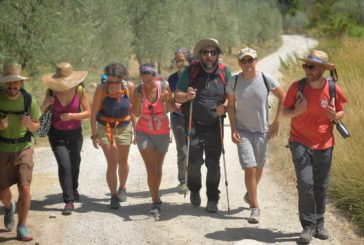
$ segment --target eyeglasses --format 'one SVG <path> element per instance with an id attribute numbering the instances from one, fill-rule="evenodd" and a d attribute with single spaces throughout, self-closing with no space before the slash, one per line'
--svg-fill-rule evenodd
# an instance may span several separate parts
<path id="1" fill-rule="evenodd" d="M 302 67 L 305 71 L 306 69 L 311 70 L 313 69 L 317 66 L 314 65 L 306 64 L 302 64 Z"/>
<path id="2" fill-rule="evenodd" d="M 217 51 L 215 50 L 204 50 L 201 52 L 203 56 L 208 56 L 210 54 L 212 56 L 216 56 L 217 55 Z"/>
<path id="3" fill-rule="evenodd" d="M 252 64 L 253 63 L 255 59 L 254 58 L 250 58 L 248 59 L 242 59 L 238 61 L 242 64 Z"/>

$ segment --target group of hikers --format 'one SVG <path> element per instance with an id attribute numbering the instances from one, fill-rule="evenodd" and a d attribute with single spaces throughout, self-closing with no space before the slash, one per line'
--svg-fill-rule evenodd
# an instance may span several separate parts
<path id="1" fill-rule="evenodd" d="M 343 117 L 346 100 L 339 86 L 334 81 L 336 77 L 324 77 L 325 70 L 336 71 L 335 66 L 328 62 L 328 54 L 319 50 L 312 50 L 307 57 L 300 58 L 305 77 L 292 83 L 286 94 L 276 79 L 269 75 L 257 70 L 258 55 L 256 51 L 248 47 L 239 50 L 236 58 L 242 71 L 234 75 L 221 61 L 222 49 L 216 39 L 207 38 L 197 42 L 192 53 L 186 48 L 178 48 L 174 54 L 174 63 L 177 71 L 169 76 L 166 82 L 151 63 L 139 66 L 139 72 L 141 83 L 137 85 L 130 81 L 126 67 L 119 63 L 112 63 L 105 66 L 101 84 L 96 87 L 91 106 L 83 84 L 88 71 L 75 71 L 70 63 L 65 62 L 57 64 L 55 73 L 43 75 L 42 80 L 47 87 L 43 104 L 38 108 L 36 101 L 23 89 L 23 82 L 32 79 L 23 75 L 20 64 L 5 64 L 0 81 L 0 199 L 4 206 L 4 225 L 9 232 L 14 226 L 15 203 L 12 199 L 11 185 L 18 184 L 19 198 L 16 206 L 18 214 L 17 240 L 28 241 L 33 239 L 26 227 L 26 219 L 30 205 L 30 188 L 33 166 L 33 149 L 30 136 L 42 127 L 39 119 L 42 113 L 51 110 L 52 115 L 48 138 L 58 165 L 58 174 L 65 204 L 62 214 L 67 215 L 72 213 L 75 201 L 79 201 L 78 182 L 81 158 L 80 154 L 83 142 L 81 121 L 90 117 L 91 137 L 95 149 L 101 147 L 107 162 L 106 180 L 111 193 L 110 208 L 116 209 L 120 207 L 120 202 L 126 202 L 128 196 L 126 185 L 129 171 L 128 158 L 131 144 L 136 143 L 146 167 L 148 184 L 153 204 L 149 214 L 158 216 L 163 209 L 159 189 L 161 183 L 163 162 L 170 143 L 170 124 L 175 138 L 177 153 L 179 192 L 186 195 L 189 191 L 191 205 L 201 206 L 201 167 L 204 163 L 207 168 L 206 182 L 207 212 L 218 213 L 220 170 L 220 158 L 223 151 L 224 131 L 224 117 L 228 113 L 231 129 L 231 139 L 237 146 L 240 165 L 244 171 L 246 190 L 244 200 L 251 208 L 248 223 L 260 223 L 260 210 L 257 187 L 262 175 L 268 152 L 268 141 L 277 135 L 282 115 L 291 119 L 289 143 L 297 179 L 299 219 L 303 229 L 298 241 L 309 243 L 313 236 L 324 240 L 330 236 L 324 226 L 325 204 L 334 143 L 333 124 Z M 273 121 L 269 121 L 270 91 L 278 100 Z M 333 96 L 331 92 L 332 84 L 336 90 Z"/>

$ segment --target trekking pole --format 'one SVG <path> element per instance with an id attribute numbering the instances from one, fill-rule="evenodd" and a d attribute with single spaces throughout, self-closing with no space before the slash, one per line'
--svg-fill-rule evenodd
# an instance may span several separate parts
<path id="1" fill-rule="evenodd" d="M 188 168 L 189 163 L 189 159 L 190 143 L 191 139 L 192 123 L 192 118 L 193 104 L 193 100 L 190 101 L 189 114 L 188 126 L 187 139 L 187 149 L 186 164 L 186 168 L 185 183 L 187 187 L 188 174 L 188 172 L 189 166 Z M 184 198 L 185 198 L 187 193 L 187 189 L 185 189 L 184 192 Z"/>
<path id="2" fill-rule="evenodd" d="M 223 129 L 223 125 L 222 116 L 219 116 L 219 123 L 220 131 L 221 143 L 223 159 L 224 170 L 225 180 L 226 193 L 227 197 L 228 213 L 230 216 L 230 212 L 229 195 L 228 188 L 227 173 L 226 166 L 225 155 L 224 142 L 223 137 L 224 139 Z"/>

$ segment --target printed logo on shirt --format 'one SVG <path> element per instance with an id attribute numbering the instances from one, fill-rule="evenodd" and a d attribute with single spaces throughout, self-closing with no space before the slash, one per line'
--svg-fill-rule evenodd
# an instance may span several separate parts
<path id="1" fill-rule="evenodd" d="M 327 108 L 328 106 L 328 101 L 326 100 L 322 100 L 321 103 L 321 107 L 323 108 Z"/>

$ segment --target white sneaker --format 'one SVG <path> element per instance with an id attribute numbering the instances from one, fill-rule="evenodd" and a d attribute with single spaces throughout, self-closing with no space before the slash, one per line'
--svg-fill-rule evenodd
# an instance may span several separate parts
<path id="1" fill-rule="evenodd" d="M 120 202 L 126 202 L 127 200 L 127 194 L 126 189 L 124 190 L 120 188 L 119 187 L 117 194 L 117 196 Z"/>
<path id="2" fill-rule="evenodd" d="M 249 218 L 248 219 L 248 223 L 255 224 L 259 223 L 260 217 L 260 209 L 258 208 L 252 208 L 251 210 L 251 214 Z"/>

